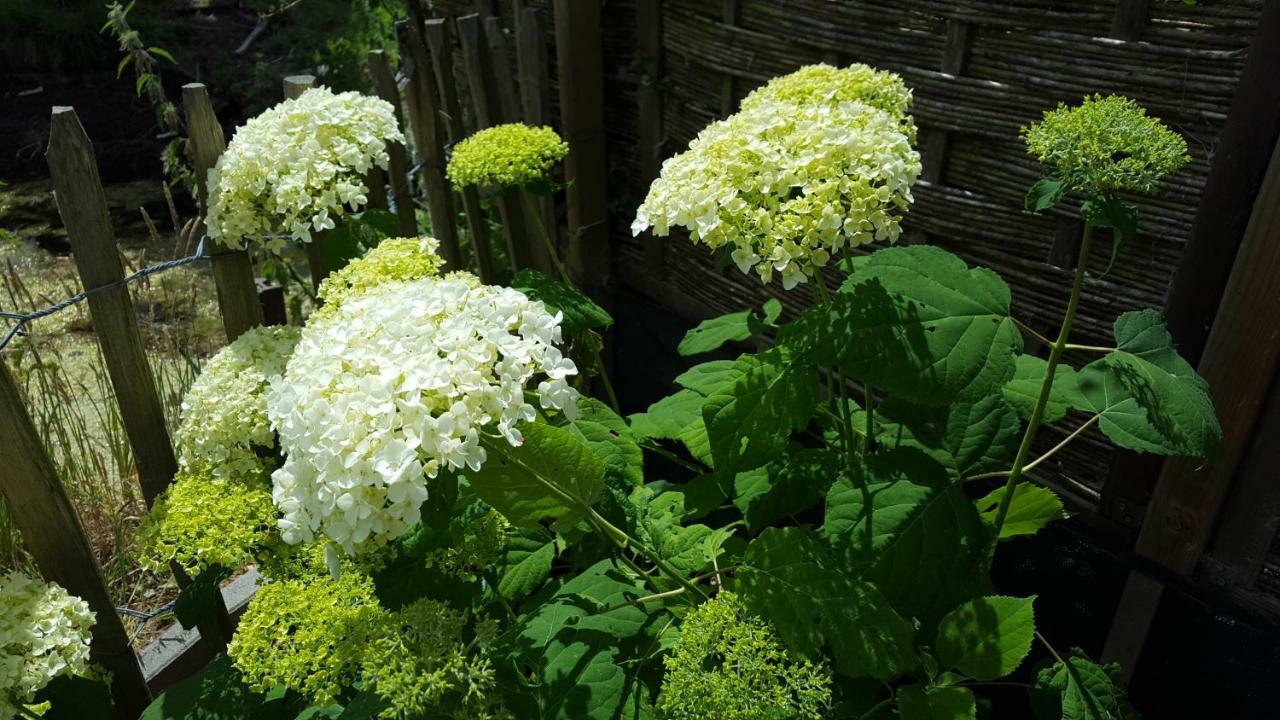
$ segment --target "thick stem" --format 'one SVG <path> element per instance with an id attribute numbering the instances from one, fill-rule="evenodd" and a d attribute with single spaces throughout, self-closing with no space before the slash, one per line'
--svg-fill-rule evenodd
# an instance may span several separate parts
<path id="1" fill-rule="evenodd" d="M 1047 361 L 1046 372 L 1039 395 L 1012 466 L 996 516 L 994 537 L 998 538 L 1008 513 L 1016 487 L 1026 469 L 1025 465 L 1033 443 L 1039 429 L 1052 389 L 1057 367 L 1066 348 L 1077 310 L 1083 286 L 1093 229 L 1092 225 L 1086 222 L 1083 232 L 1078 262 L 1070 296 L 1058 337 L 1051 346 L 1050 356 Z"/>
<path id="2" fill-rule="evenodd" d="M 557 251 L 547 229 L 542 222 L 540 212 L 529 193 L 524 187 L 520 187 L 518 191 L 522 198 L 527 215 L 532 223 L 537 229 L 552 262 L 563 282 L 569 285 L 573 284 L 566 269 L 561 262 Z"/>
<path id="3" fill-rule="evenodd" d="M 1101 415 L 1094 415 L 1067 436 L 1052 448 L 1024 466 L 1024 472 L 1029 471 L 1047 460 L 1067 446 L 1089 428 L 1099 421 Z M 965 477 L 961 482 L 967 482 L 1000 477 L 1008 477 L 1011 471 L 998 471 Z"/>

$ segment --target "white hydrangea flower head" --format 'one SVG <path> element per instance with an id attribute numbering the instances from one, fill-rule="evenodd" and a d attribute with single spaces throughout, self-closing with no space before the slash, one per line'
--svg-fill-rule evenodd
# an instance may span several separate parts
<path id="1" fill-rule="evenodd" d="M 176 434 L 176 447 L 180 466 L 189 473 L 206 474 L 219 480 L 241 480 L 254 477 L 265 478 L 278 464 L 275 453 L 276 439 L 267 416 L 266 395 L 270 379 L 283 373 L 288 359 L 302 332 L 297 326 L 253 327 L 211 358 L 182 401 L 180 424 Z"/>
<path id="2" fill-rule="evenodd" d="M 529 390 L 542 407 L 576 417 L 578 393 L 568 382 L 578 369 L 559 349 L 561 316 L 513 289 L 483 285 L 473 275 L 460 273 L 387 283 L 346 299 L 334 312 L 309 322 L 283 376 L 273 382 L 267 398 L 268 413 L 287 458 L 273 476 L 273 498 L 281 514 L 280 529 L 287 543 L 310 542 L 323 534 L 349 554 L 392 540 L 420 518 L 420 506 L 428 497 L 427 481 L 443 470 L 478 469 L 486 461 L 481 435 L 499 436 L 515 446 L 523 440 L 517 423 L 533 421 L 537 411 L 525 394 Z"/>
<path id="3" fill-rule="evenodd" d="M 374 165 L 385 169 L 389 162 L 387 143 L 406 142 L 395 119 L 394 106 L 381 99 L 354 92 L 335 93 L 320 86 L 276 105 L 240 126 L 216 166 L 209 171 L 209 204 L 206 229 L 210 238 L 239 249 L 246 240 L 277 251 L 285 246 L 280 233 L 308 243 L 312 232 L 333 228 L 337 218 L 362 208 L 368 201 L 364 176 Z"/>
<path id="4" fill-rule="evenodd" d="M 90 632 L 96 618 L 85 601 L 71 595 L 59 585 L 32 578 L 18 571 L 12 571 L 0 577 L 0 718 L 13 718 L 18 712 L 17 704 L 29 704 L 37 693 L 56 677 L 67 675 L 82 675 L 88 672 Z"/>
<path id="5" fill-rule="evenodd" d="M 901 232 L 900 221 L 913 200 L 911 189 L 921 173 L 920 157 L 910 144 L 915 130 L 910 120 L 859 101 L 843 99 L 840 93 L 821 95 L 808 88 L 805 93 L 762 92 L 738 113 L 708 126 L 691 142 L 687 151 L 666 160 L 631 226 L 635 235 L 651 227 L 655 235 L 666 236 L 674 225 L 688 229 L 692 240 L 714 250 L 728 246 L 732 259 L 743 272 L 754 270 L 766 284 L 779 275 L 786 290 L 802 283 L 846 249 L 876 241 L 895 242 Z M 790 100 L 791 95 L 820 99 L 802 102 Z"/>

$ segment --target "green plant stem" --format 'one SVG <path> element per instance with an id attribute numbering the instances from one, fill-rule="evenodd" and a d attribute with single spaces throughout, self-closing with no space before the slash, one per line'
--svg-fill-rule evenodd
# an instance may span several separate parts
<path id="1" fill-rule="evenodd" d="M 1101 415 L 1094 415 L 1052 448 L 1025 466 L 1024 472 L 1031 470 L 1064 448 L 1085 431 L 1099 421 Z M 967 482 L 1000 477 L 1006 477 L 1012 472 L 1007 470 L 980 474 L 964 478 L 961 482 Z"/>
<path id="2" fill-rule="evenodd" d="M 689 461 L 670 451 L 663 447 L 655 441 L 647 439 L 640 442 L 641 447 L 667 459 L 686 469 L 699 474 L 707 473 L 707 468 Z"/>
<path id="3" fill-rule="evenodd" d="M 860 715 L 858 716 L 858 720 L 864 720 L 872 717 L 881 710 L 894 702 L 895 697 L 890 697 L 879 702 Z"/>
<path id="4" fill-rule="evenodd" d="M 1072 344 L 1068 343 L 1065 347 L 1068 350 L 1087 352 L 1100 353 L 1106 354 L 1114 351 L 1118 348 L 1110 347 Z"/>
<path id="5" fill-rule="evenodd" d="M 1035 330 L 1030 326 L 1015 318 L 1011 318 L 1016 326 L 1023 332 L 1029 335 L 1034 339 L 1047 347 L 1053 346 L 1053 341 Z"/>
<path id="6" fill-rule="evenodd" d="M 1086 222 L 1082 235 L 1079 258 L 1067 307 L 1057 340 L 1052 344 L 1041 389 L 1008 477 L 995 520 L 993 538 L 998 538 L 1008 513 L 1016 487 L 1026 469 L 1025 465 L 1032 445 L 1040 427 L 1052 389 L 1057 367 L 1066 348 L 1077 310 L 1083 286 L 1093 229 L 1092 225 Z"/>

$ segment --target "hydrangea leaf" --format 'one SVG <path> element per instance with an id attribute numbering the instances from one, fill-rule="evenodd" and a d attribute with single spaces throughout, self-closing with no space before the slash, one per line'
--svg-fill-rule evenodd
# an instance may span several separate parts
<path id="1" fill-rule="evenodd" d="M 1079 374 L 1079 389 L 1093 410 L 1101 414 L 1100 428 L 1115 443 L 1128 449 L 1158 454 L 1194 456 L 1212 461 L 1221 452 L 1222 434 L 1207 384 L 1174 349 L 1162 315 L 1153 309 L 1122 314 L 1115 322 L 1116 350 L 1086 366 Z"/>
<path id="2" fill-rule="evenodd" d="M 630 489 L 643 483 L 643 454 L 635 439 L 632 430 L 623 419 L 605 404 L 593 398 L 583 397 L 579 399 L 579 416 L 571 421 L 564 421 L 562 426 L 581 440 L 584 445 L 604 463 L 606 482 L 620 488 Z"/>
<path id="3" fill-rule="evenodd" d="M 1029 652 L 1035 631 L 1033 597 L 986 596 L 967 601 L 946 615 L 939 623 L 935 648 L 939 660 L 945 670 L 957 670 L 976 680 L 991 681 L 1009 674 L 1016 670 Z"/>
<path id="4" fill-rule="evenodd" d="M 47 702 L 52 706 L 40 716 L 44 720 L 82 720 L 86 718 L 114 716 L 114 702 L 109 685 L 103 680 L 76 675 L 60 675 L 50 680 L 48 684 L 37 693 L 32 704 L 37 705 Z"/>
<path id="5" fill-rule="evenodd" d="M 977 714 L 976 698 L 970 689 L 962 687 L 943 687 L 929 688 L 919 685 L 907 685 L 899 688 L 896 695 L 901 720 L 976 720 Z"/>
<path id="6" fill-rule="evenodd" d="M 1037 674 L 1031 691 L 1033 711 L 1039 720 L 1135 720 L 1139 717 L 1130 704 L 1119 683 L 1119 666 L 1114 664 L 1102 666 L 1090 661 L 1080 649 L 1073 649 L 1066 658 L 1041 669 Z"/>
<path id="7" fill-rule="evenodd" d="M 1003 388 L 1002 393 L 1005 400 L 1025 419 L 1029 418 L 1038 400 L 1047 369 L 1047 363 L 1044 359 L 1028 354 L 1018 355 L 1014 376 Z M 1043 412 L 1042 423 L 1052 423 L 1061 419 L 1072 409 L 1086 410 L 1091 406 L 1080 392 L 1077 372 L 1071 366 L 1061 363 L 1056 367 L 1048 401 Z"/>
<path id="8" fill-rule="evenodd" d="M 785 450 L 789 434 L 807 424 L 817 406 L 817 375 L 779 348 L 755 355 L 742 355 L 733 365 L 741 375 L 732 386 L 709 394 L 702 411 L 711 451 L 717 472 L 729 475 L 763 465 Z"/>
<path id="9" fill-rule="evenodd" d="M 1022 350 L 1022 338 L 1009 314 L 1010 290 L 996 274 L 984 268 L 968 268 L 960 258 L 937 247 L 921 246 L 891 247 L 851 261 L 852 274 L 831 303 L 812 307 L 779 332 L 779 342 L 807 354 L 814 363 L 841 367 L 847 376 L 887 390 L 899 398 L 926 405 L 943 405 L 958 401 L 977 401 L 1005 383 L 1014 374 L 1015 354 Z"/>
<path id="10" fill-rule="evenodd" d="M 838 474 L 841 462 L 837 454 L 827 449 L 803 449 L 792 447 L 785 454 L 766 465 L 744 472 L 738 473 L 734 481 L 733 503 L 742 513 L 748 528 L 757 532 L 782 518 L 804 510 L 819 502 Z"/>
<path id="11" fill-rule="evenodd" d="M 1054 493 L 1046 488 L 1024 482 L 1016 486 L 1011 503 L 999 536 L 1000 540 L 1023 535 L 1033 535 L 1050 522 L 1065 518 L 1066 514 L 1061 499 Z M 1006 489 L 1001 486 L 975 503 L 984 520 L 994 523 L 999 504 Z"/>
<path id="12" fill-rule="evenodd" d="M 563 585 L 521 625 L 517 637 L 517 644 L 525 658 L 537 658 L 540 652 L 554 642 L 558 634 L 567 628 L 598 631 L 616 639 L 633 637 L 644 628 L 648 615 L 643 607 L 632 605 L 609 609 L 646 594 L 645 589 L 619 570 L 612 560 L 603 560 L 584 570 Z"/>
<path id="13" fill-rule="evenodd" d="M 278 720 L 284 717 L 294 718 L 302 708 L 287 709 L 291 704 L 279 693 L 272 693 L 272 699 L 251 690 L 226 654 L 219 654 L 196 674 L 169 687 L 154 700 L 140 715 L 139 720 Z"/>
<path id="14" fill-rule="evenodd" d="M 693 575 L 711 569 L 712 560 L 720 554 L 722 546 L 732 534 L 732 528 L 712 528 L 703 524 L 683 525 L 686 516 L 684 492 L 664 492 L 656 495 L 650 487 L 638 487 L 631 494 L 629 503 L 632 509 L 632 528 L 639 539 L 647 544 L 675 569 L 686 575 Z"/>
<path id="15" fill-rule="evenodd" d="M 975 402 L 958 402 L 946 407 L 932 407 L 889 401 L 876 416 L 877 441 L 890 447 L 908 446 L 920 449 L 946 468 L 951 477 L 959 479 L 978 473 L 1009 467 L 1020 437 L 1021 426 L 1015 413 L 999 395 L 992 395 Z M 858 410 L 853 412 L 854 422 L 860 426 L 865 422 L 865 412 Z"/>
<path id="16" fill-rule="evenodd" d="M 550 575 L 553 561 L 556 555 L 556 542 L 546 537 L 545 532 L 538 530 L 523 532 L 509 538 L 505 547 L 499 571 L 497 589 L 500 596 L 507 600 L 517 600 L 535 591 Z"/>
<path id="17" fill-rule="evenodd" d="M 369 209 L 357 216 L 345 218 L 336 228 L 326 235 L 322 246 L 326 268 L 331 272 L 341 270 L 351 261 L 359 257 L 367 250 L 377 245 L 384 238 L 399 235 L 397 218 L 392 212 L 376 209 Z"/>
<path id="18" fill-rule="evenodd" d="M 582 508 L 548 486 L 556 486 L 588 504 L 595 502 L 603 488 L 606 470 L 605 463 L 594 454 L 571 431 L 540 423 L 527 423 L 521 427 L 524 443 L 518 447 L 511 447 L 500 441 L 487 444 L 489 456 L 481 469 L 468 475 L 473 491 L 482 499 L 503 514 L 513 525 L 525 527 L 535 526 L 547 519 L 568 522 L 579 516 Z"/>
<path id="19" fill-rule="evenodd" d="M 820 537 L 812 531 L 801 527 L 768 528 L 748 546 L 736 575 L 735 588 L 749 608 L 772 623 L 781 638 L 793 649 L 809 658 L 816 658 L 826 644 L 839 673 L 852 677 L 870 676 L 887 681 L 916 666 L 912 625 L 898 615 L 874 585 L 847 576 Z"/>
<path id="20" fill-rule="evenodd" d="M 1042 178 L 1031 187 L 1025 199 L 1024 206 L 1027 211 L 1038 213 L 1051 208 L 1058 204 L 1066 190 L 1065 183 L 1051 178 Z"/>
<path id="21" fill-rule="evenodd" d="M 1136 234 L 1139 220 L 1139 211 L 1136 206 L 1124 202 L 1113 195 L 1106 195 L 1091 197 L 1082 205 L 1082 214 L 1088 223 L 1097 228 L 1109 228 L 1113 230 L 1113 240 L 1111 257 L 1104 275 L 1109 273 L 1114 266 L 1121 250 Z"/>
<path id="22" fill-rule="evenodd" d="M 562 326 L 566 336 L 572 337 L 593 329 L 608 327 L 613 324 L 613 318 L 602 308 L 572 286 L 547 276 L 535 270 L 526 268 L 517 272 L 510 286 L 532 299 L 542 301 L 551 312 L 559 311 L 563 315 Z"/>
<path id="23" fill-rule="evenodd" d="M 762 315 L 750 310 L 732 313 L 705 320 L 688 332 L 679 344 L 677 350 L 681 356 L 690 356 L 710 352 L 718 349 L 727 343 L 745 341 L 754 335 L 761 333 L 770 328 L 780 315 L 782 310 L 781 302 L 772 298 L 764 303 Z"/>
<path id="24" fill-rule="evenodd" d="M 861 577 L 876 584 L 903 615 L 919 618 L 927 628 L 960 603 L 986 590 L 985 566 L 989 536 L 971 500 L 951 482 L 944 467 L 917 449 L 904 447 L 875 453 L 866 467 L 858 468 L 872 501 L 869 513 L 861 490 L 849 477 L 841 477 L 828 492 L 826 519 L 821 532 L 855 564 Z"/>
<path id="25" fill-rule="evenodd" d="M 221 614 L 226 612 L 221 596 L 220 583 L 230 576 L 231 572 L 226 568 L 215 566 L 204 570 L 185 587 L 181 589 L 174 603 L 174 614 L 184 629 L 191 629 L 199 626 L 208 627 L 219 624 Z"/>
<path id="26" fill-rule="evenodd" d="M 546 664 L 543 670 L 543 683 L 537 690 L 542 720 L 612 720 L 625 701 L 623 691 L 627 683 L 625 672 L 616 662 L 618 648 L 609 644 L 607 636 L 588 632 L 570 632 L 563 641 L 550 644 L 546 651 Z"/>
<path id="27" fill-rule="evenodd" d="M 731 386 L 743 377 L 745 371 L 744 367 L 734 360 L 716 360 L 702 363 L 691 368 L 675 378 L 675 383 L 681 387 L 695 391 L 703 395 L 711 395 Z"/>
<path id="28" fill-rule="evenodd" d="M 701 409 L 706 400 L 705 395 L 689 389 L 683 389 L 652 404 L 645 412 L 635 413 L 628 417 L 633 432 L 636 437 L 644 439 L 679 439 L 682 431 L 693 422 L 701 423 Z"/>

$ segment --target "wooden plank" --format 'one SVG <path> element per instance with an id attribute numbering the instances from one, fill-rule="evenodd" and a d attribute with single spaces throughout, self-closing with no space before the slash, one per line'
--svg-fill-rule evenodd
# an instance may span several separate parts
<path id="1" fill-rule="evenodd" d="M 521 106 L 525 122 L 533 126 L 551 125 L 549 62 L 546 37 L 538 8 L 526 7 L 517 14 L 516 52 L 520 86 Z M 553 197 L 540 197 L 537 202 L 539 213 L 538 219 L 560 252 L 560 235 L 555 213 L 555 202 Z M 555 269 L 549 254 L 542 243 L 535 243 L 530 248 L 534 267 L 547 274 L 554 275 Z"/>
<path id="2" fill-rule="evenodd" d="M 946 24 L 946 40 L 944 44 L 943 57 L 941 67 L 942 72 L 958 76 L 965 72 L 970 54 L 972 25 L 966 21 L 955 18 L 949 18 Z"/>
<path id="3" fill-rule="evenodd" d="M 403 67 L 408 80 L 406 95 L 413 140 L 421 159 L 422 167 L 420 172 L 425 189 L 432 233 L 440 243 L 440 252 L 450 269 L 464 268 L 459 242 L 452 194 L 444 175 L 445 161 L 435 79 L 424 41 L 414 22 L 407 20 L 396 24 Z"/>
<path id="4" fill-rule="evenodd" d="M 389 157 L 387 197 L 395 202 L 395 210 L 401 235 L 405 237 L 416 237 L 418 233 L 413 185 L 409 175 L 410 162 L 406 146 L 400 143 L 390 143 L 387 148 Z M 399 89 L 385 51 L 381 49 L 369 51 L 368 58 L 369 68 L 378 96 L 393 106 L 397 126 L 407 135 L 407 126 L 404 120 Z"/>
<path id="5" fill-rule="evenodd" d="M 467 137 L 462 121 L 462 113 L 455 82 L 453 64 L 453 46 L 448 25 L 443 18 L 432 18 L 422 22 L 422 33 L 428 47 L 436 83 L 440 96 L 442 114 L 450 146 Z M 461 189 L 464 211 L 471 238 L 471 244 L 476 256 L 478 275 L 485 284 L 495 282 L 490 236 L 485 215 L 477 190 L 473 187 Z"/>
<path id="6" fill-rule="evenodd" d="M 601 20 L 601 2 L 597 0 L 555 0 L 554 11 L 562 132 L 571 149 L 566 162 L 566 173 L 570 186 L 567 192 L 569 247 L 567 266 L 576 283 L 590 296 L 610 307 L 612 279 L 611 254 L 608 220 L 606 140 L 604 122 Z"/>
<path id="7" fill-rule="evenodd" d="M 1280 362 L 1280 244 L 1274 241 L 1280 234 L 1280 145 L 1273 147 L 1270 166 L 1260 190 L 1198 370 L 1211 387 L 1225 439 L 1221 458 L 1210 466 L 1187 458 L 1172 458 L 1165 463 L 1135 548 L 1137 553 L 1178 576 L 1189 577 L 1197 565 L 1246 450 Z M 1109 660 L 1120 661 L 1130 673 L 1136 664 L 1146 632 L 1140 627 L 1151 623 L 1159 593 L 1151 588 L 1134 587 L 1122 596 L 1108 643 Z M 1249 528 L 1267 519 L 1254 513 L 1241 523 Z M 1245 483 L 1274 482 L 1273 470 L 1260 478 L 1248 478 Z"/>
<path id="8" fill-rule="evenodd" d="M 1148 20 L 1150 5 L 1150 0 L 1118 0 L 1112 22 L 1111 34 L 1113 38 L 1129 41 L 1133 41 L 1139 39 Z"/>
<path id="9" fill-rule="evenodd" d="M 501 100 L 489 47 L 484 32 L 482 18 L 478 13 L 457 18 L 456 23 L 466 73 L 479 130 L 515 120 L 505 114 L 505 103 Z M 498 209 L 505 232 L 508 256 L 514 270 L 532 266 L 532 258 L 530 238 L 521 204 L 511 199 L 508 194 L 494 196 L 493 201 Z"/>
<path id="10" fill-rule="evenodd" d="M 641 74 L 637 95 L 638 109 L 638 179 L 641 187 L 645 187 L 658 177 L 662 162 L 666 154 L 666 136 L 663 97 L 661 86 L 664 71 L 663 34 L 663 2 L 659 0 L 636 3 L 637 59 Z M 667 239 L 646 231 L 642 234 L 646 270 L 652 278 L 660 280 L 666 276 L 665 262 Z"/>
<path id="11" fill-rule="evenodd" d="M 150 701 L 150 694 L 131 644 L 114 606 L 92 547 L 29 415 L 23 405 L 20 392 L 6 363 L 0 362 L 0 434 L 5 444 L 4 462 L 0 462 L 0 488 L 13 522 L 21 533 L 25 549 L 30 553 L 45 579 L 59 584 L 69 592 L 85 601 L 96 615 L 91 638 L 91 660 L 111 673 L 111 688 L 117 720 L 134 720 Z"/>
<path id="12" fill-rule="evenodd" d="M 489 51 L 489 64 L 493 71 L 496 93 L 502 117 L 508 122 L 515 122 L 522 116 L 513 75 L 513 68 L 506 33 L 498 16 L 489 16 L 484 20 L 484 31 Z"/>
<path id="13" fill-rule="evenodd" d="M 725 117 L 733 113 L 736 107 L 736 86 L 734 74 L 725 73 L 721 79 L 720 102 L 720 116 Z M 739 24 L 740 8 L 740 0 L 721 0 L 721 19 L 723 24 L 730 27 L 735 27 Z"/>
<path id="14" fill-rule="evenodd" d="M 123 285 L 90 295 L 88 301 L 94 325 L 120 409 L 121 417 L 135 457 L 141 487 L 148 506 L 168 486 L 178 468 L 167 430 L 162 407 L 137 324 L 137 317 L 127 288 Z M 93 148 L 73 108 L 57 105 L 52 112 L 47 160 L 51 172 L 59 213 L 65 226 L 84 288 L 90 290 L 121 281 L 124 273 L 97 168 Z"/>
<path id="15" fill-rule="evenodd" d="M 314 290 L 318 291 L 321 282 L 329 273 L 324 253 L 324 241 L 327 231 L 320 231 L 312 230 L 310 241 L 304 244 L 311 278 Z M 311 75 L 293 75 L 283 78 L 283 93 L 286 100 L 297 98 L 315 85 L 315 77 Z"/>
<path id="16" fill-rule="evenodd" d="M 257 292 L 252 262 L 246 250 L 236 250 L 219 243 L 211 243 L 212 268 L 223 324 L 228 341 L 234 340 L 246 331 L 264 323 L 264 315 Z M 205 234 L 204 220 L 208 206 L 207 174 L 225 150 L 226 145 L 222 128 L 215 115 L 206 87 L 199 83 L 191 83 L 183 86 L 183 103 L 188 133 L 188 149 L 197 183 L 197 199 L 200 210 L 196 232 L 197 238 Z"/>

